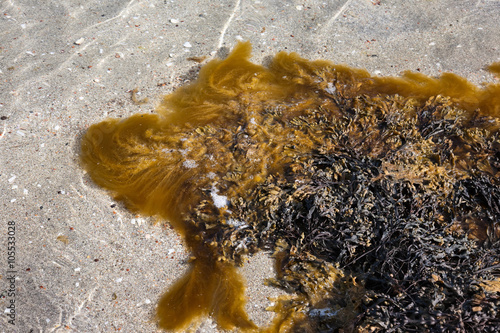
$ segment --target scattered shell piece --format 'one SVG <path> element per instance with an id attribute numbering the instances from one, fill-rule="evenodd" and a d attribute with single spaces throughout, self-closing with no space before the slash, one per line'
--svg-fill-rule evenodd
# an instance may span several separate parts
<path id="1" fill-rule="evenodd" d="M 131 218 L 131 223 L 135 225 L 137 222 L 137 226 L 138 224 L 139 226 L 143 224 L 145 220 L 141 218 L 133 218 L 132 220 Z"/>
<path id="2" fill-rule="evenodd" d="M 207 56 L 202 56 L 196 57 L 198 56 L 194 56 L 192 57 L 188 57 L 187 60 L 192 61 L 199 63 L 203 62 L 206 58 L 207 60 Z"/>
<path id="3" fill-rule="evenodd" d="M 83 37 L 81 38 L 80 38 L 73 43 L 76 45 L 80 45 L 84 42 L 85 38 Z"/>
<path id="4" fill-rule="evenodd" d="M 58 235 L 56 239 L 59 241 L 60 241 L 65 244 L 68 244 L 69 242 L 69 240 L 67 236 L 63 235 Z"/>
<path id="5" fill-rule="evenodd" d="M 139 99 L 137 98 L 138 88 L 133 88 L 135 89 L 131 90 L 131 98 L 134 104 L 137 105 L 145 104 L 149 102 L 149 98 L 145 97 L 147 98 Z"/>

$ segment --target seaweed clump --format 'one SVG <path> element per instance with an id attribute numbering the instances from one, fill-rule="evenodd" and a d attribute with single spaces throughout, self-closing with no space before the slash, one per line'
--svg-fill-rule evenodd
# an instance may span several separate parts
<path id="1" fill-rule="evenodd" d="M 467 118 L 464 111 L 454 107 L 448 98 L 432 98 L 422 106 L 403 97 L 344 99 L 340 109 L 345 116 L 341 118 L 332 117 L 321 108 L 308 110 L 285 125 L 317 138 L 319 132 L 326 136 L 310 151 L 293 153 L 295 142 L 291 138 L 286 153 L 294 158 L 282 172 L 268 176 L 265 181 L 241 197 L 233 199 L 231 219 L 245 221 L 249 224 L 228 232 L 217 240 L 236 240 L 240 242 L 225 242 L 224 256 L 238 259 L 242 249 L 268 248 L 276 250 L 278 277 L 271 283 L 290 292 L 300 292 L 296 298 L 285 298 L 275 310 L 283 315 L 274 327 L 292 331 L 372 331 L 495 332 L 500 324 L 500 294 L 486 292 L 484 281 L 490 281 L 500 274 L 500 191 L 498 175 L 500 163 L 498 132 L 492 133 L 487 130 L 496 120 L 476 114 Z M 371 134 L 359 130 L 363 126 L 370 128 Z"/>
<path id="2" fill-rule="evenodd" d="M 244 311 L 244 284 L 234 267 L 243 263 L 242 258 L 262 249 L 273 249 L 278 275 L 268 283 L 290 291 L 293 295 L 278 299 L 273 309 L 278 315 L 267 331 L 286 332 L 460 331 L 495 332 L 500 322 L 499 256 L 500 240 L 500 84 L 490 84 L 480 88 L 451 73 L 435 79 L 409 72 L 398 78 L 371 77 L 366 71 L 335 65 L 326 61 L 308 61 L 295 54 L 279 53 L 267 68 L 249 62 L 250 44 L 241 42 L 225 60 L 213 60 L 202 68 L 198 81 L 165 97 L 155 114 L 136 115 L 121 121 L 112 118 L 91 127 L 82 141 L 82 163 L 93 179 L 133 210 L 169 221 L 182 235 L 193 257 L 191 270 L 160 299 L 156 315 L 161 329 L 183 330 L 205 315 L 211 315 L 222 329 L 257 330 Z M 498 72 L 494 64 L 489 71 Z"/>
<path id="3" fill-rule="evenodd" d="M 296 299 L 296 303 L 310 303 L 306 311 L 309 315 L 307 326 L 313 331 L 330 331 L 341 328 L 353 331 L 374 331 L 493 332 L 498 330 L 500 298 L 498 294 L 485 294 L 482 284 L 485 280 L 493 280 L 498 273 L 499 243 L 498 223 L 499 217 L 500 188 L 485 178 L 456 181 L 448 194 L 405 180 L 397 180 L 387 175 L 380 179 L 380 161 L 351 155 L 330 156 L 317 153 L 308 160 L 307 170 L 298 182 L 291 183 L 277 177 L 258 187 L 254 196 L 260 199 L 243 206 L 241 214 L 251 221 L 259 221 L 254 225 L 259 241 L 280 246 L 278 254 L 281 276 L 272 283 L 289 291 L 300 290 L 304 294 Z M 351 277 L 350 290 L 339 296 L 339 286 L 326 291 L 311 290 L 310 286 L 337 269 Z M 469 236 L 460 228 L 469 217 L 476 219 L 473 223 L 486 233 L 479 238 Z M 348 304 L 355 313 L 348 315 L 340 313 L 339 309 L 345 310 Z M 323 273 L 325 265 L 333 265 Z"/>

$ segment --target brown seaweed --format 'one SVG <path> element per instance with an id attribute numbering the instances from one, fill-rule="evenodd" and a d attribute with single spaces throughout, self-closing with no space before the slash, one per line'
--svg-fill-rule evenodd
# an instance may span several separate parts
<path id="1" fill-rule="evenodd" d="M 110 119 L 91 126 L 83 139 L 81 161 L 93 180 L 132 210 L 170 223 L 183 237 L 193 257 L 191 270 L 161 298 L 156 312 L 160 328 L 180 331 L 204 316 L 211 315 L 222 329 L 257 330 L 244 311 L 244 283 L 234 267 L 242 263 L 242 256 L 270 248 L 276 253 L 277 277 L 269 282 L 295 294 L 277 301 L 274 311 L 278 314 L 270 327 L 262 330 L 283 332 L 306 331 L 495 331 L 500 322 L 498 287 L 500 234 L 500 184 L 500 84 L 486 84 L 481 88 L 450 72 L 435 79 L 408 71 L 400 77 L 373 77 L 365 71 L 322 61 L 308 61 L 292 53 L 278 53 L 267 68 L 250 62 L 250 43 L 240 43 L 225 60 L 212 60 L 202 67 L 197 81 L 166 96 L 154 114 L 136 114 L 124 120 Z M 488 68 L 498 75 L 498 62 Z"/>

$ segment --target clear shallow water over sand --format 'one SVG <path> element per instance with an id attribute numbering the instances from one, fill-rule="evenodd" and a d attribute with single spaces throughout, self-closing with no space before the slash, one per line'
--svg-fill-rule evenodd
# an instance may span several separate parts
<path id="1" fill-rule="evenodd" d="M 373 5 L 371 1 L 323 2 L 280 2 L 236 1 L 232 2 L 123 1 L 105 5 L 98 2 L 55 2 L 4 1 L 1 6 L 0 63 L 0 116 L 5 117 L 0 123 L 0 175 L 3 228 L 8 220 L 16 221 L 18 279 L 16 280 L 17 330 L 56 330 L 66 326 L 75 331 L 106 331 L 120 328 L 124 331 L 155 331 L 155 326 L 150 321 L 157 299 L 168 285 L 187 267 L 185 261 L 187 257 L 176 234 L 129 213 L 88 180 L 77 164 L 77 152 L 81 133 L 91 124 L 107 117 L 126 117 L 133 113 L 150 111 L 161 96 L 193 77 L 198 65 L 186 59 L 190 56 L 210 56 L 222 46 L 232 47 L 238 37 L 253 42 L 256 63 L 280 50 L 296 51 L 308 59 L 322 58 L 368 69 L 386 75 L 408 69 L 436 75 L 443 71 L 454 71 L 478 84 L 486 78 L 483 66 L 498 60 L 499 1 L 458 2 L 454 1 L 427 1 L 412 5 L 402 1 Z M 133 105 L 128 91 L 139 87 L 139 98 L 150 97 L 149 104 Z M 258 264 L 258 274 L 249 274 L 248 278 L 264 276 L 270 267 Z M 262 310 L 267 291 L 251 308 Z M 261 312 L 250 312 L 255 317 L 263 316 Z M 57 240 L 66 235 L 68 242 Z"/>

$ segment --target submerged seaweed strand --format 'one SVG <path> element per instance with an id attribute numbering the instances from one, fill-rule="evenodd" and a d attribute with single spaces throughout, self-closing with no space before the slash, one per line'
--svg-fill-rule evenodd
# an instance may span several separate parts
<path id="1" fill-rule="evenodd" d="M 411 72 L 399 78 L 371 77 L 366 71 L 335 65 L 325 61 L 308 61 L 294 54 L 278 53 L 268 68 L 250 63 L 250 43 L 239 43 L 226 60 L 213 60 L 203 67 L 197 81 L 165 97 L 155 114 L 135 115 L 121 121 L 110 119 L 90 127 L 82 142 L 82 163 L 94 181 L 135 211 L 169 221 L 182 236 L 193 257 L 191 270 L 171 287 L 158 303 L 157 316 L 161 329 L 183 330 L 208 314 L 224 329 L 256 330 L 244 310 L 244 285 L 234 266 L 246 255 L 267 247 L 275 250 L 278 275 L 273 283 L 298 294 L 276 302 L 277 317 L 268 331 L 333 330 L 416 330 L 447 331 L 453 327 L 490 330 L 498 324 L 497 299 L 487 281 L 495 278 L 500 234 L 498 204 L 500 168 L 499 138 L 500 84 L 490 84 L 480 88 L 451 73 L 435 79 Z M 433 300 L 426 299 L 425 292 L 434 292 Z M 464 267 L 464 273 L 456 274 L 456 267 Z M 499 74 L 496 63 L 489 70 Z"/>

